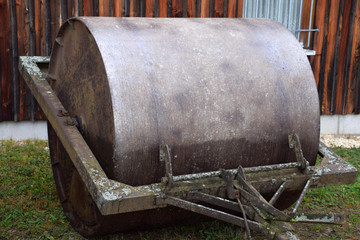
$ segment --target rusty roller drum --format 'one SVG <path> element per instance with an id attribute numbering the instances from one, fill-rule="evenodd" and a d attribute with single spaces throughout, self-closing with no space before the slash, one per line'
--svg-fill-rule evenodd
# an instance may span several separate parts
<path id="1" fill-rule="evenodd" d="M 135 186 L 159 182 L 165 174 L 164 162 L 159 161 L 159 146 L 166 143 L 171 147 L 173 171 L 174 175 L 212 171 L 222 168 L 227 169 L 292 162 L 297 161 L 294 152 L 288 145 L 288 135 L 294 132 L 299 135 L 305 158 L 313 165 L 316 159 L 319 137 L 319 104 L 315 82 L 307 57 L 294 35 L 281 25 L 273 21 L 261 19 L 157 19 L 135 18 L 81 18 L 70 19 L 61 28 L 56 38 L 51 58 L 48 78 L 55 92 L 72 117 L 77 119 L 81 133 L 109 178 Z M 195 216 L 173 208 L 169 208 L 106 216 L 100 214 L 56 135 L 50 125 L 49 130 L 50 150 L 56 184 L 65 213 L 76 230 L 86 236 L 168 225 Z M 292 193 L 287 193 L 280 203 L 282 209 L 293 202 Z"/>

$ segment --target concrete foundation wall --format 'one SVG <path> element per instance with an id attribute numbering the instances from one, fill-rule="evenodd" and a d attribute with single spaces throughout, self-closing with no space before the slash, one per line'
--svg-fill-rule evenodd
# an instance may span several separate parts
<path id="1" fill-rule="evenodd" d="M 47 130 L 46 121 L 38 121 L 34 122 L 26 121 L 22 121 L 20 122 L 0 122 L 0 140 L 6 140 L 10 139 L 17 140 L 34 139 L 47 140 Z M 321 117 L 320 130 L 321 134 L 349 135 L 360 135 L 360 115 L 325 115 Z"/>
<path id="2" fill-rule="evenodd" d="M 321 131 L 320 129 L 321 134 L 326 134 L 347 135 L 360 135 L 360 115 L 323 115 L 325 116 L 321 116 L 321 123 L 320 121 Z"/>
<path id="3" fill-rule="evenodd" d="M 29 121 L 22 121 L 20 122 L 0 122 L 0 140 L 10 140 L 8 139 L 19 140 L 32 139 L 47 140 L 47 122 L 45 121 L 37 121 L 33 122 Z"/>

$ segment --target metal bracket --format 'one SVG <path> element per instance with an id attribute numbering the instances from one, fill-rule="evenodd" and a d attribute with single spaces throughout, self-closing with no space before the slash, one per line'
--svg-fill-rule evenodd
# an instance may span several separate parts
<path id="1" fill-rule="evenodd" d="M 293 133 L 288 136 L 289 141 L 289 146 L 292 150 L 293 147 L 294 149 L 299 167 L 299 168 L 302 172 L 307 173 L 308 171 L 309 162 L 307 161 L 303 155 L 303 154 L 299 137 L 296 133 Z"/>
<path id="2" fill-rule="evenodd" d="M 231 199 L 236 199 L 243 215 L 243 219 L 242 220 L 247 232 L 248 238 L 251 239 L 250 231 L 251 227 L 249 227 L 247 217 L 245 216 L 250 216 L 250 220 L 257 222 L 266 227 L 267 225 L 268 235 L 275 234 L 272 236 L 276 239 L 298 239 L 293 231 L 294 231 L 293 227 L 288 222 L 321 223 L 325 223 L 340 224 L 342 217 L 339 215 L 334 214 L 322 215 L 324 214 L 310 215 L 303 214 L 297 215 L 296 212 L 300 205 L 307 191 L 311 184 L 311 178 L 307 181 L 297 202 L 291 214 L 288 214 L 273 207 L 274 202 L 278 199 L 281 194 L 286 188 L 286 181 L 284 181 L 269 202 L 263 198 L 261 194 L 248 182 L 246 181 L 245 174 L 241 166 L 240 166 L 235 177 L 232 171 L 221 170 L 220 178 L 221 176 L 226 183 L 227 196 Z M 208 200 L 215 201 L 218 205 L 224 207 L 225 203 L 221 204 L 219 199 L 212 199 L 207 196 L 204 197 Z M 242 199 L 246 202 L 242 203 L 241 199 Z"/>
<path id="3" fill-rule="evenodd" d="M 171 148 L 166 144 L 162 144 L 161 146 L 160 144 L 159 153 L 160 161 L 164 161 L 165 163 L 165 173 L 166 171 L 165 177 L 162 178 L 162 182 L 165 183 L 167 183 L 170 187 L 174 182 L 172 169 L 171 154 Z"/>
<path id="4" fill-rule="evenodd" d="M 226 183 L 226 189 L 228 198 L 233 200 L 238 198 L 239 196 L 239 191 L 235 190 L 234 185 L 234 181 L 233 183 L 234 177 L 234 176 L 232 172 L 227 170 L 221 169 L 220 172 L 220 177 L 224 179 Z"/>

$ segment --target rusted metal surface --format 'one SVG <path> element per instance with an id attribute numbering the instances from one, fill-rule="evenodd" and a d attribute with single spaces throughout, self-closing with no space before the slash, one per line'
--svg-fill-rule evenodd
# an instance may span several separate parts
<path id="1" fill-rule="evenodd" d="M 175 19 L 103 18 L 76 18 L 68 21 L 59 32 L 50 63 L 49 74 L 54 80 L 51 85 L 62 103 L 72 117 L 80 117 L 82 124 L 82 135 L 107 175 L 112 179 L 134 186 L 159 182 L 165 174 L 164 162 L 159 161 L 159 146 L 166 143 L 171 148 L 173 175 L 189 174 L 236 168 L 240 165 L 247 167 L 293 162 L 297 161 L 294 152 L 288 148 L 288 134 L 296 131 L 299 135 L 304 155 L 312 166 L 315 162 L 319 138 L 319 113 L 316 87 L 309 63 L 301 47 L 293 35 L 281 25 L 271 21 L 255 19 Z"/>

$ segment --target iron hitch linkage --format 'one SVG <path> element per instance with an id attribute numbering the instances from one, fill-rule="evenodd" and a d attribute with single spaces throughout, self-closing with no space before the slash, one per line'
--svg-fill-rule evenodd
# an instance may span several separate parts
<path id="1" fill-rule="evenodd" d="M 180 198 L 169 195 L 166 201 L 169 204 L 216 219 L 231 223 L 246 229 L 248 239 L 252 239 L 250 230 L 261 232 L 272 239 L 299 239 L 296 235 L 294 227 L 289 223 L 294 223 L 298 222 L 307 223 L 342 224 L 343 218 L 340 214 L 298 214 L 296 213 L 304 197 L 312 182 L 317 177 L 309 177 L 294 207 L 290 213 L 279 210 L 273 206 L 280 196 L 287 188 L 287 182 L 285 178 L 271 199 L 268 202 L 246 179 L 246 173 L 240 165 L 235 174 L 233 170 L 219 170 L 219 175 L 225 182 L 226 195 L 227 199 L 200 192 L 190 192 L 184 197 Z M 298 134 L 294 133 L 289 135 L 289 147 L 294 148 L 298 162 L 297 167 L 302 173 L 307 174 L 310 172 L 309 164 L 303 156 Z M 198 202 L 213 205 L 215 208 L 211 208 L 198 203 Z M 217 210 L 216 207 L 229 210 L 233 213 Z M 234 215 L 233 212 L 238 212 L 240 216 Z"/>

